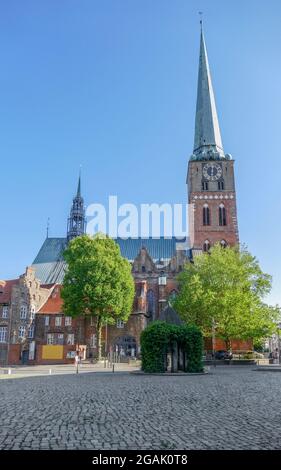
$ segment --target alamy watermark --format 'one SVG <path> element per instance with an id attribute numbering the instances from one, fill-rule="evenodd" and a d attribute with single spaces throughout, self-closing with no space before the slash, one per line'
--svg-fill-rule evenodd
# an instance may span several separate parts
<path id="1" fill-rule="evenodd" d="M 87 224 L 87 233 L 93 235 L 99 232 L 106 233 L 112 238 L 135 238 L 139 237 L 146 238 L 150 237 L 155 238 L 163 237 L 168 238 L 176 237 L 179 241 L 192 235 L 193 229 L 193 221 L 194 205 L 177 203 L 173 204 L 167 203 L 157 204 L 157 203 L 134 205 L 136 204 L 128 203 L 118 205 L 118 199 L 116 195 L 111 195 L 108 199 L 108 205 L 106 208 L 103 204 L 93 203 L 88 206 L 86 210 Z"/>

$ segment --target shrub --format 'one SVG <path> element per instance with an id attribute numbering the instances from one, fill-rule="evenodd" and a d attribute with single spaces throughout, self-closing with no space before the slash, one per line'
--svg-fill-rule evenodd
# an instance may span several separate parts
<path id="1" fill-rule="evenodd" d="M 199 372 L 203 371 L 202 358 L 203 338 L 200 330 L 196 326 L 188 325 L 179 326 L 161 321 L 154 321 L 141 333 L 141 344 L 142 366 L 143 371 L 152 373 L 159 372 L 165 372 L 165 357 L 167 352 L 174 342 L 177 342 L 179 348 L 185 352 L 187 360 L 186 371 L 189 372 Z"/>

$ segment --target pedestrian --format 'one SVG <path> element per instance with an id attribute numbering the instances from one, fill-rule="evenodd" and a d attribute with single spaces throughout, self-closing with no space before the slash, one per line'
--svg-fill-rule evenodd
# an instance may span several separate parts
<path id="1" fill-rule="evenodd" d="M 79 351 L 76 351 L 75 360 L 76 373 L 78 374 L 78 370 L 80 359 L 79 355 Z"/>

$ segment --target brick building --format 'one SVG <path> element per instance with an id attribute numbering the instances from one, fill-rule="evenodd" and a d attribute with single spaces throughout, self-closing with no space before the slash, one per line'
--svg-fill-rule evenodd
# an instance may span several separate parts
<path id="1" fill-rule="evenodd" d="M 189 210 L 189 239 L 163 238 L 115 238 L 122 255 L 130 261 L 135 282 L 135 298 L 132 312 L 127 322 L 119 322 L 114 326 L 109 326 L 103 330 L 103 349 L 121 352 L 126 356 L 138 355 L 140 334 L 150 320 L 159 318 L 171 297 L 177 294 L 176 277 L 186 262 L 192 261 L 193 257 L 208 251 L 212 245 L 218 242 L 223 246 L 233 246 L 239 243 L 237 217 L 234 166 L 234 161 L 230 155 L 225 153 L 223 148 L 204 36 L 201 28 L 194 148 L 188 164 L 187 178 Z M 84 233 L 86 226 L 84 202 L 81 192 L 81 179 L 79 175 L 77 192 L 74 198 L 68 220 L 66 237 L 51 238 L 47 236 L 30 269 L 21 279 L 0 284 L 0 316 L 0 354 L 3 358 L 7 352 L 6 338 L 10 338 L 11 342 L 9 355 L 11 361 L 22 360 L 26 357 L 41 363 L 54 361 L 65 362 L 70 361 L 76 348 L 81 346 L 86 358 L 96 353 L 96 333 L 93 319 L 80 319 L 74 320 L 63 316 L 60 292 L 66 266 L 62 254 L 69 240 Z M 35 332 L 36 352 L 35 357 L 32 333 L 34 318 L 34 311 L 37 311 Z M 20 341 L 19 328 L 25 328 L 25 340 Z M 237 349 L 249 349 L 249 344 L 237 343 Z M 13 318 L 10 325 L 7 313 L 11 308 L 13 313 Z M 26 318 L 20 315 L 26 305 Z"/>
<path id="2" fill-rule="evenodd" d="M 40 282 L 35 276 L 35 270 L 29 266 L 24 274 L 17 279 L 8 281 L 1 281 L 0 288 L 0 364 L 14 364 L 25 363 L 34 361 L 35 342 L 34 338 L 35 332 L 35 315 L 49 295 L 49 289 L 40 283 Z"/>

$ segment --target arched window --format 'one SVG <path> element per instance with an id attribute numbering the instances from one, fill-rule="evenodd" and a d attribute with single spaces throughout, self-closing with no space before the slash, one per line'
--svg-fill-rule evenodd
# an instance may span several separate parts
<path id="1" fill-rule="evenodd" d="M 227 244 L 225 240 L 221 240 L 220 244 L 222 248 L 226 248 L 227 246 Z"/>
<path id="2" fill-rule="evenodd" d="M 24 338 L 25 336 L 26 328 L 24 326 L 20 326 L 18 330 L 18 334 L 19 338 Z"/>
<path id="3" fill-rule="evenodd" d="M 226 210 L 223 204 L 222 203 L 219 207 L 219 225 L 221 226 L 225 226 L 227 225 L 226 220 Z"/>
<path id="4" fill-rule="evenodd" d="M 210 244 L 209 240 L 205 240 L 204 244 L 203 245 L 203 250 L 204 252 L 208 252 L 210 249 Z"/>
<path id="5" fill-rule="evenodd" d="M 203 207 L 203 225 L 206 226 L 210 225 L 210 210 L 207 204 L 206 203 Z"/>
<path id="6" fill-rule="evenodd" d="M 25 305 L 21 305 L 20 310 L 20 319 L 26 319 L 27 317 L 27 306 Z"/>
<path id="7" fill-rule="evenodd" d="M 170 293 L 169 296 L 169 300 L 171 301 L 175 300 L 176 297 L 178 293 L 177 292 L 174 288 Z"/>
<path id="8" fill-rule="evenodd" d="M 155 296 L 153 290 L 148 290 L 147 295 L 147 313 L 153 317 L 151 318 L 154 318 L 155 310 Z"/>

